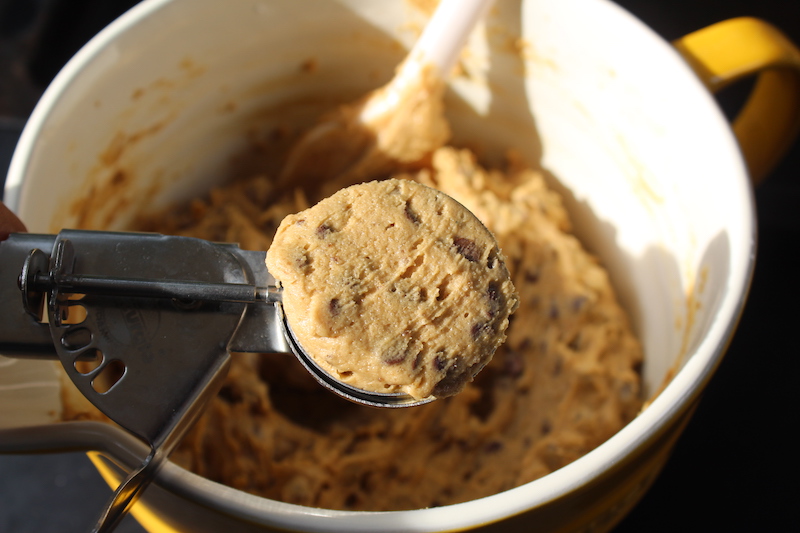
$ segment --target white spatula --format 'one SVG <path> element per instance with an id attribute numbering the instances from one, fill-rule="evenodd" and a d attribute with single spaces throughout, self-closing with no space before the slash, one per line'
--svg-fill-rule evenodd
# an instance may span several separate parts
<path id="1" fill-rule="evenodd" d="M 311 179 L 317 181 L 337 177 L 337 187 L 377 177 L 393 168 L 418 161 L 444 144 L 449 136 L 449 127 L 444 119 L 442 98 L 446 79 L 452 70 L 471 32 L 487 11 L 493 0 L 442 0 L 420 37 L 389 83 L 358 100 L 321 117 L 318 123 L 302 136 L 291 150 L 279 176 L 280 183 L 285 185 L 298 183 Z"/>

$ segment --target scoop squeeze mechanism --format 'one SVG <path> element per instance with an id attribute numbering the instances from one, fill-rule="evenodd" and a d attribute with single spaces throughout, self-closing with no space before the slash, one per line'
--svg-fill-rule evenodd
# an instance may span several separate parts
<path id="1" fill-rule="evenodd" d="M 82 394 L 104 414 L 150 446 L 147 458 L 119 485 L 94 531 L 110 531 L 128 510 L 220 386 L 228 370 L 231 352 L 294 353 L 316 380 L 330 390 L 354 402 L 375 407 L 410 407 L 430 402 L 436 398 L 416 399 L 404 393 L 379 393 L 354 388 L 327 373 L 305 352 L 293 333 L 281 305 L 281 291 L 265 266 L 266 252 L 245 251 L 232 244 L 221 244 L 193 238 L 141 233 L 64 230 L 57 235 L 13 234 L 0 243 L 0 300 L 9 304 L 8 314 L 0 323 L 0 354 L 12 357 L 59 359 L 67 375 Z"/>
<path id="2" fill-rule="evenodd" d="M 213 243 L 198 239 L 150 234 L 64 230 L 57 235 L 13 234 L 0 244 L 0 296 L 9 309 L 0 324 L 0 354 L 13 357 L 58 358 L 72 382 L 101 412 L 150 446 L 150 454 L 117 489 L 94 531 L 111 531 L 150 481 L 206 403 L 218 390 L 229 366 L 230 352 L 290 353 L 279 315 L 280 292 L 265 265 L 265 252 L 242 251 L 237 245 Z"/>

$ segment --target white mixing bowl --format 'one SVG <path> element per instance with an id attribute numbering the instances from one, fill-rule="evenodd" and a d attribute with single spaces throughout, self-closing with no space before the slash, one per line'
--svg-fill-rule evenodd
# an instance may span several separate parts
<path id="1" fill-rule="evenodd" d="M 271 529 L 321 531 L 603 531 L 613 526 L 635 503 L 655 478 L 730 340 L 744 302 L 753 267 L 754 217 L 749 176 L 735 136 L 706 88 L 677 50 L 624 11 L 604 0 L 501 0 L 472 39 L 463 65 L 469 74 L 453 79 L 445 103 L 457 144 L 478 146 L 490 161 L 511 147 L 555 176 L 553 185 L 564 194 L 581 240 L 604 261 L 645 348 L 644 387 L 650 403 L 636 419 L 591 453 L 539 480 L 480 500 L 438 508 L 382 513 L 343 512 L 308 508 L 259 498 L 212 482 L 168 464 L 133 512 L 151 531 L 262 531 Z M 306 123 L 322 109 L 350 100 L 387 81 L 426 20 L 413 2 L 356 0 L 145 0 L 94 38 L 70 61 L 45 93 L 25 129 L 12 162 L 5 197 L 32 231 L 56 232 L 63 227 L 123 228 L 140 208 L 161 206 L 199 194 L 231 172 L 231 156 L 247 149 L 250 134 L 287 123 Z M 737 53 L 710 53 L 702 40 L 734 36 L 744 28 L 761 28 L 753 35 L 734 38 L 749 50 L 757 43 L 772 43 L 786 58 L 797 52 L 757 21 L 749 20 L 682 42 L 681 50 L 711 87 L 736 76 Z M 0 419 L 7 428 L 49 423 L 61 407 L 51 368 L 45 363 L 24 361 L 3 368 L 4 379 L 52 384 L 51 395 L 34 395 L 36 400 L 0 396 Z M 65 436 L 65 440 L 88 442 L 132 465 L 141 447 L 116 429 L 94 429 L 92 434 Z M 778 154 L 747 140 L 747 124 L 738 133 L 755 171 L 762 174 Z M 757 57 L 745 70 L 761 69 L 772 60 Z M 780 127 L 776 135 L 789 140 L 791 127 Z M 13 419 L 9 413 L 23 404 L 27 408 Z"/>

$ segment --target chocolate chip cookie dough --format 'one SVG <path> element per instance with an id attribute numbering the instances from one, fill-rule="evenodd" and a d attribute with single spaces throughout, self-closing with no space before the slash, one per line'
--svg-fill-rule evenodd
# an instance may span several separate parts
<path id="1" fill-rule="evenodd" d="M 336 378 L 355 387 L 376 392 L 404 392 L 418 399 L 450 396 L 462 390 L 486 364 L 504 339 L 509 317 L 517 305 L 517 297 L 502 255 L 493 236 L 471 212 L 442 192 L 408 180 L 391 179 L 347 187 L 309 209 L 285 218 L 279 227 L 267 256 L 267 268 L 283 285 L 283 304 L 289 324 L 302 347 L 321 367 Z"/>
<path id="2" fill-rule="evenodd" d="M 423 168 L 404 177 L 440 190 L 466 206 L 494 233 L 520 300 L 506 333 L 507 338 L 484 369 L 459 394 L 415 408 L 385 410 L 356 405 L 321 388 L 293 356 L 284 354 L 236 354 L 222 389 L 171 457 L 176 463 L 206 478 L 264 497 L 302 505 L 332 509 L 379 511 L 435 507 L 483 497 L 530 482 L 570 463 L 604 442 L 638 414 L 642 404 L 640 389 L 641 347 L 601 265 L 570 232 L 570 222 L 559 196 L 547 186 L 542 174 L 511 159 L 504 169 L 483 169 L 469 151 L 447 147 L 437 150 Z M 279 224 L 286 216 L 308 208 L 307 189 L 281 189 L 266 175 L 251 175 L 214 190 L 180 208 L 144 219 L 133 228 L 239 243 L 247 249 L 268 250 Z M 64 419 L 92 418 L 92 410 L 66 398 Z"/>
<path id="3" fill-rule="evenodd" d="M 445 192 L 472 212 L 495 234 L 520 301 L 506 332 L 507 338 L 484 369 L 459 394 L 415 408 L 384 410 L 357 405 L 334 395 L 319 385 L 291 354 L 236 354 L 223 388 L 172 456 L 176 463 L 204 477 L 264 497 L 313 507 L 373 511 L 423 508 L 461 502 L 490 495 L 535 480 L 575 460 L 604 442 L 638 414 L 642 404 L 640 389 L 641 348 L 614 294 L 606 272 L 570 232 L 570 222 L 560 197 L 547 186 L 542 174 L 511 158 L 505 169 L 482 169 L 471 152 L 448 147 L 437 150 L 421 170 L 402 176 Z M 246 248 L 268 250 L 281 220 L 310 206 L 307 189 L 281 189 L 265 175 L 252 175 L 221 187 L 181 208 L 142 220 L 135 228 L 240 243 Z M 72 402 L 66 401 L 66 419 L 90 416 L 85 409 L 68 409 Z"/>

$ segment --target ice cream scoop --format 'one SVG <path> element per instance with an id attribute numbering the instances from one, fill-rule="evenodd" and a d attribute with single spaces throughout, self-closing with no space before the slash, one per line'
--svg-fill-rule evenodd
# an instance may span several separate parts
<path id="1" fill-rule="evenodd" d="M 232 352 L 294 353 L 324 386 L 355 402 L 373 406 L 400 407 L 419 405 L 435 398 L 415 399 L 406 394 L 377 394 L 348 387 L 308 363 L 309 357 L 292 337 L 279 304 L 281 295 L 265 265 L 265 252 L 246 252 L 237 246 L 184 237 L 147 234 L 65 230 L 57 235 L 14 233 L 0 243 L 0 297 L 7 308 L 0 326 L 0 355 L 22 358 L 58 359 L 72 383 L 100 412 L 149 445 L 149 455 L 116 489 L 94 531 L 111 531 L 147 486 L 208 401 L 219 388 L 228 369 Z"/>

